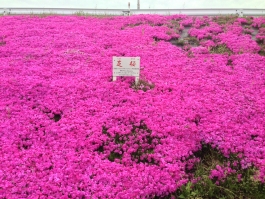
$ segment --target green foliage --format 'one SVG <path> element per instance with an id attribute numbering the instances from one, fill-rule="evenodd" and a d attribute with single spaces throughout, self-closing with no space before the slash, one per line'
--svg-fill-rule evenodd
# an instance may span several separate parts
<path id="1" fill-rule="evenodd" d="M 251 29 L 253 27 L 250 25 L 245 25 L 244 28 L 247 29 Z"/>
<path id="2" fill-rule="evenodd" d="M 200 158 L 199 162 L 195 164 L 192 170 L 187 172 L 193 174 L 189 182 L 174 193 L 164 197 L 156 197 L 156 199 L 160 198 L 167 199 L 173 198 L 198 199 L 265 199 L 265 186 L 260 182 L 256 180 L 254 176 L 257 174 L 256 168 L 252 166 L 248 168 L 244 169 L 240 166 L 240 160 L 236 154 L 231 154 L 228 158 L 222 155 L 222 153 L 208 144 L 203 144 L 201 150 L 194 153 L 194 157 Z M 212 179 L 209 177 L 212 170 L 216 168 L 217 164 L 223 167 L 229 167 L 236 171 L 227 175 L 225 179 L 219 181 L 216 179 Z M 197 179 L 197 182 L 192 183 L 191 179 Z M 241 176 L 240 178 L 237 176 Z"/>
<path id="3" fill-rule="evenodd" d="M 183 40 L 173 39 L 169 41 L 171 42 L 170 43 L 177 46 L 181 46 L 181 47 L 185 45 L 185 41 Z"/>
<path id="4" fill-rule="evenodd" d="M 198 46 L 199 44 L 199 42 L 197 38 L 196 37 L 192 37 L 188 36 L 189 37 L 186 37 L 182 39 L 174 39 L 170 40 L 170 43 L 174 45 L 182 47 L 185 46 Z"/>
<path id="5" fill-rule="evenodd" d="M 261 48 L 259 52 L 258 53 L 259 55 L 264 56 L 265 56 L 265 40 L 257 39 L 256 41 L 260 47 Z"/>
<path id="6" fill-rule="evenodd" d="M 127 134 L 120 135 L 119 133 L 115 133 L 115 134 L 111 136 L 108 132 L 107 128 L 103 126 L 102 129 L 102 134 L 106 135 L 108 138 L 106 142 L 101 145 L 95 150 L 99 153 L 108 153 L 107 156 L 108 156 L 108 160 L 112 162 L 116 161 L 122 163 L 123 158 L 124 154 L 129 152 L 123 147 L 127 142 L 132 142 L 137 145 L 137 146 L 134 151 L 130 152 L 129 155 L 131 156 L 131 160 L 137 163 L 157 164 L 157 162 L 153 159 L 155 158 L 149 157 L 149 155 L 154 153 L 154 148 L 152 145 L 155 143 L 159 143 L 160 139 L 157 137 L 152 135 L 152 131 L 142 122 L 141 121 L 139 126 L 133 125 L 131 131 Z M 112 151 L 108 152 L 105 151 L 105 146 L 106 146 L 110 143 L 114 143 L 115 147 Z M 141 133 L 141 137 L 142 143 L 138 138 Z M 150 146 L 143 146 L 147 144 Z"/>
<path id="7" fill-rule="evenodd" d="M 210 49 L 210 53 L 217 54 L 226 54 L 231 55 L 232 53 L 232 52 L 225 44 L 222 44 L 215 46 Z"/>
<path id="8" fill-rule="evenodd" d="M 234 23 L 235 21 L 238 17 L 238 15 L 222 15 L 224 16 L 219 16 L 213 17 L 213 21 L 219 24 L 219 25 L 230 24 Z"/>
<path id="9" fill-rule="evenodd" d="M 262 47 L 263 44 L 265 44 L 265 41 L 262 39 L 257 39 L 256 42 Z"/>
<path id="10" fill-rule="evenodd" d="M 259 51 L 258 54 L 262 56 L 265 56 L 265 47 Z"/>
<path id="11" fill-rule="evenodd" d="M 174 20 L 169 21 L 173 24 L 172 25 L 179 28 L 180 26 L 179 21 L 175 20 Z"/>
<path id="12" fill-rule="evenodd" d="M 184 46 L 185 44 L 184 40 L 177 40 L 176 44 L 180 46 Z"/>
<path id="13" fill-rule="evenodd" d="M 199 44 L 199 42 L 197 38 L 196 37 L 192 37 L 190 36 L 185 38 L 184 37 L 184 41 L 188 42 L 187 43 L 191 45 L 195 45 L 198 46 Z"/>
<path id="14" fill-rule="evenodd" d="M 112 162 L 116 159 L 122 159 L 122 154 L 117 153 L 112 151 L 108 157 L 108 160 Z"/>

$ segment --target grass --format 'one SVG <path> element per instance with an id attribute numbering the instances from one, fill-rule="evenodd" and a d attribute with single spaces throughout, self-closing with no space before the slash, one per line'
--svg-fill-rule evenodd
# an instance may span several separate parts
<path id="1" fill-rule="evenodd" d="M 78 11 L 74 13 L 74 15 L 79 16 L 89 17 L 90 15 L 90 17 L 105 18 L 115 16 L 117 15 L 111 15 L 106 13 L 104 14 L 93 14 L 87 13 L 83 11 Z"/>
<path id="2" fill-rule="evenodd" d="M 106 13 L 104 14 L 93 14 L 87 13 L 83 11 L 78 11 L 73 14 L 73 15 L 77 16 L 92 17 L 105 18 L 107 17 L 118 16 L 120 15 L 111 15 Z M 49 12 L 37 13 L 36 14 L 32 12 L 30 14 L 31 17 L 46 17 L 55 15 L 59 15 L 55 12 L 51 12 L 53 11 Z"/>
<path id="3" fill-rule="evenodd" d="M 57 15 L 57 13 L 51 11 L 49 12 L 44 12 L 37 14 L 36 14 L 32 12 L 30 14 L 31 17 L 40 17 L 41 18 L 50 16 Z"/>
<path id="4" fill-rule="evenodd" d="M 265 188 L 264 184 L 256 180 L 254 176 L 257 174 L 257 170 L 253 165 L 245 169 L 242 168 L 239 163 L 240 160 L 236 154 L 231 154 L 229 158 L 223 156 L 221 152 L 217 149 L 208 144 L 202 144 L 202 149 L 194 153 L 194 157 L 201 158 L 199 162 L 195 164 L 193 168 L 187 171 L 192 176 L 189 182 L 174 193 L 169 194 L 168 196 L 162 197 L 155 197 L 155 199 L 169 199 L 173 198 L 194 199 L 265 199 Z M 223 167 L 230 167 L 235 170 L 235 172 L 227 175 L 224 179 L 219 181 L 214 178 L 212 179 L 209 177 L 212 170 L 216 168 L 217 164 Z M 197 182 L 192 183 L 191 180 L 194 179 L 198 179 Z M 241 175 L 241 178 L 237 177 Z"/>

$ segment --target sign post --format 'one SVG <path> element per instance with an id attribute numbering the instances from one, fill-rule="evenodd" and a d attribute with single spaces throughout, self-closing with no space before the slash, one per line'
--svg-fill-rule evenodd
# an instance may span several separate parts
<path id="1" fill-rule="evenodd" d="M 113 81 L 116 81 L 118 75 L 119 76 L 134 76 L 135 78 L 135 80 L 136 84 L 139 80 L 140 72 L 140 57 L 113 57 Z"/>
<path id="2" fill-rule="evenodd" d="M 130 2 L 128 2 L 129 15 L 130 17 Z"/>

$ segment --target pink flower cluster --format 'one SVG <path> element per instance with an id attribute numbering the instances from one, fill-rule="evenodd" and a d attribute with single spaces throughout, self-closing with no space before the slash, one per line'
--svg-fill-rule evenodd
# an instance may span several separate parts
<path id="1" fill-rule="evenodd" d="M 197 159 L 186 160 L 201 148 L 201 142 L 209 143 L 221 150 L 227 157 L 232 153 L 242 153 L 242 166 L 255 165 L 259 170 L 259 179 L 264 182 L 265 174 L 264 160 L 265 154 L 265 112 L 265 72 L 264 68 L 265 58 L 257 54 L 258 46 L 242 33 L 226 32 L 221 33 L 221 27 L 207 18 L 195 18 L 179 15 L 168 16 L 141 15 L 137 16 L 101 18 L 66 16 L 33 17 L 27 16 L 6 16 L 0 18 L 0 37 L 3 41 L 0 46 L 0 193 L 0 198 L 147 198 L 167 195 L 189 181 L 185 168 L 191 168 Z M 179 38 L 178 31 L 193 24 L 190 34 L 203 39 L 209 33 L 221 43 L 225 43 L 235 54 L 210 54 L 207 47 L 200 46 L 192 49 L 194 56 L 188 56 L 186 51 L 168 42 L 171 38 Z M 118 78 L 117 82 L 112 82 L 112 56 L 141 56 L 141 78 L 155 87 L 146 91 L 132 89 L 133 78 L 129 77 Z M 178 21 L 180 25 L 174 29 L 167 26 L 174 21 Z M 255 23 L 260 24 L 260 18 L 254 18 Z M 212 176 L 217 176 L 218 169 L 212 172 Z M 236 22 L 235 27 L 241 24 Z M 200 27 L 203 31 L 196 30 Z"/>
<path id="2" fill-rule="evenodd" d="M 258 34 L 256 35 L 257 41 L 258 39 L 261 43 L 262 41 L 264 45 L 265 43 L 265 26 L 264 28 L 260 28 Z"/>
<path id="3" fill-rule="evenodd" d="M 194 27 L 189 30 L 189 35 L 195 37 L 199 40 L 201 40 L 201 44 L 206 47 L 212 47 L 217 45 L 224 44 L 233 52 L 238 54 L 239 53 L 255 53 L 259 52 L 260 48 L 256 42 L 252 39 L 251 35 L 247 34 L 243 34 L 244 30 L 240 22 L 236 21 L 234 23 L 230 24 L 229 23 L 222 26 L 214 22 L 209 22 L 209 26 L 206 26 L 202 28 L 197 26 Z M 256 36 L 258 36 L 257 38 L 263 39 L 263 32 Z M 254 32 L 251 30 L 249 30 L 249 34 L 250 33 Z M 248 31 L 247 29 L 245 32 Z"/>
<path id="4" fill-rule="evenodd" d="M 211 170 L 209 178 L 215 180 L 218 185 L 219 183 L 224 181 L 226 177 L 230 175 L 231 174 L 237 173 L 235 172 L 237 171 L 229 167 L 223 167 L 219 165 L 218 166 L 217 164 L 216 169 Z"/>
<path id="5" fill-rule="evenodd" d="M 263 24 L 264 27 L 265 23 L 265 18 L 263 17 L 257 17 L 253 19 L 253 23 L 252 26 L 257 28 L 261 28 Z"/>
<path id="6" fill-rule="evenodd" d="M 190 29 L 189 31 L 189 35 L 194 36 L 192 37 L 197 37 L 199 40 L 204 39 L 209 37 L 213 37 L 211 36 L 216 35 L 223 32 L 222 27 L 219 25 L 215 23 L 212 22 L 208 25 L 210 26 L 206 26 L 202 28 L 196 28 L 196 25 L 195 27 Z"/>
<path id="7" fill-rule="evenodd" d="M 217 43 L 220 44 L 226 44 L 227 47 L 235 53 L 257 53 L 260 49 L 260 48 L 256 42 L 257 41 L 252 40 L 251 36 L 249 35 L 239 35 L 231 33 L 222 33 L 218 35 L 215 37 L 221 41 Z"/>

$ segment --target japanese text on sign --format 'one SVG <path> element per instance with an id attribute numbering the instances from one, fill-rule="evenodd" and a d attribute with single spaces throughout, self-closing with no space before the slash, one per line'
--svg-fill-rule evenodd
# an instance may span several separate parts
<path id="1" fill-rule="evenodd" d="M 140 57 L 113 57 L 113 81 L 115 81 L 117 76 L 132 76 L 136 77 L 136 81 L 140 80 L 139 79 L 140 71 Z"/>

